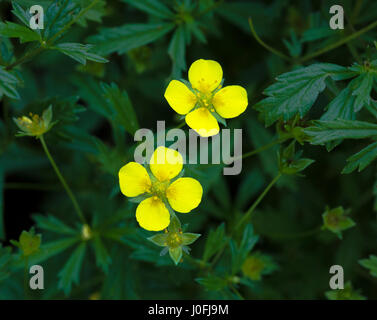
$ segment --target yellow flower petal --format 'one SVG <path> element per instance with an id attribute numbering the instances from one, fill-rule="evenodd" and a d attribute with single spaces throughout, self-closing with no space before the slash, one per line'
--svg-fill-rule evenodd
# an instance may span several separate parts
<path id="1" fill-rule="evenodd" d="M 221 117 L 226 118 L 233 118 L 239 115 L 244 112 L 248 104 L 247 92 L 243 87 L 235 85 L 230 85 L 232 86 L 227 86 L 223 88 L 214 95 L 212 102 L 214 107 L 216 111 Z"/>
<path id="2" fill-rule="evenodd" d="M 188 126 L 197 132 L 200 136 L 205 137 L 216 135 L 219 131 L 219 126 L 217 121 L 215 117 L 210 113 L 208 109 L 204 108 L 199 108 L 186 115 L 185 120 Z"/>
<path id="3" fill-rule="evenodd" d="M 170 106 L 179 114 L 183 115 L 188 113 L 192 109 L 193 109 L 197 101 L 197 99 L 195 95 L 186 85 L 181 82 L 176 80 L 172 80 L 169 84 L 166 90 L 164 95 Z"/>
<path id="4" fill-rule="evenodd" d="M 150 168 L 154 176 L 160 181 L 166 181 L 171 179 L 175 177 L 179 174 L 182 169 L 183 165 L 183 160 L 182 156 L 178 151 L 161 146 L 154 151 L 154 152 L 151 158 L 150 163 Z"/>
<path id="5" fill-rule="evenodd" d="M 168 210 L 162 201 L 157 197 L 151 197 L 142 201 L 138 206 L 136 210 L 136 218 L 140 226 L 145 229 L 151 231 L 160 231 L 168 227 L 170 222 L 170 215 Z"/>
<path id="6" fill-rule="evenodd" d="M 125 196 L 130 197 L 134 197 L 142 194 L 146 192 L 150 189 L 151 185 L 151 181 L 149 176 L 146 170 L 143 166 L 138 163 L 134 162 L 130 162 L 124 166 L 119 170 L 119 182 L 121 191 Z"/>
<path id="7" fill-rule="evenodd" d="M 223 74 L 222 68 L 218 62 L 210 60 L 199 59 L 193 63 L 190 67 L 188 74 L 189 80 L 193 88 L 199 90 L 200 92 L 207 93 L 211 92 L 217 88 L 220 84 L 222 80 Z"/>
<path id="8" fill-rule="evenodd" d="M 187 213 L 197 207 L 200 203 L 202 198 L 203 190 L 201 184 L 195 179 L 185 177 L 187 178 L 180 178 L 175 181 L 167 188 L 166 195 L 170 205 L 175 211 L 183 213 Z"/>

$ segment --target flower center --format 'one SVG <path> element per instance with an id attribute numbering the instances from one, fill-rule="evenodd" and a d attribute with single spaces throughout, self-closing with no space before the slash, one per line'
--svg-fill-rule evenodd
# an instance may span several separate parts
<path id="1" fill-rule="evenodd" d="M 169 234 L 166 241 L 168 247 L 172 248 L 176 248 L 180 246 L 183 242 L 181 234 L 177 232 L 169 232 Z"/>
<path id="2" fill-rule="evenodd" d="M 198 100 L 200 107 L 203 107 L 211 111 L 214 111 L 212 100 L 213 100 L 213 93 L 199 93 L 198 96 Z"/>
<path id="3" fill-rule="evenodd" d="M 158 181 L 154 181 L 152 184 L 152 186 L 151 193 L 160 198 L 162 198 L 165 196 L 166 190 L 169 184 L 169 181 L 162 181 L 164 182 Z"/>

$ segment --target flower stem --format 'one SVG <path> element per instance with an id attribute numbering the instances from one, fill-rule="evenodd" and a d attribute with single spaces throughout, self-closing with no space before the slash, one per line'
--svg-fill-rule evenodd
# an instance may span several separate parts
<path id="1" fill-rule="evenodd" d="M 44 150 L 49 160 L 59 179 L 67 193 L 70 198 L 77 213 L 81 221 L 86 225 L 86 221 L 82 212 L 75 197 L 67 183 L 61 173 L 59 169 L 49 151 L 45 142 L 43 135 L 39 137 Z"/>
<path id="2" fill-rule="evenodd" d="M 251 218 L 253 213 L 255 209 L 265 196 L 268 192 L 275 184 L 278 181 L 282 174 L 279 172 L 275 177 L 270 183 L 259 196 L 257 199 L 244 215 L 237 225 L 236 224 L 235 230 L 236 230 L 241 227 L 244 222 Z"/>
<path id="3" fill-rule="evenodd" d="M 220 250 L 212 261 L 209 266 L 210 270 L 216 263 L 222 254 L 225 248 L 233 234 L 240 227 L 241 227 L 244 222 L 250 218 L 255 209 L 275 183 L 278 181 L 282 174 L 279 172 L 278 174 L 270 183 L 259 196 L 255 202 L 253 204 L 248 210 L 233 230 L 230 236 L 226 242 L 223 245 Z"/>
<path id="4" fill-rule="evenodd" d="M 244 159 L 251 156 L 259 153 L 263 151 L 268 149 L 277 144 L 279 144 L 287 140 L 287 138 L 282 138 L 275 140 L 268 144 L 242 155 L 242 159 Z"/>
<path id="5" fill-rule="evenodd" d="M 252 34 L 259 44 L 265 48 L 269 51 L 282 58 L 288 61 L 291 61 L 292 59 L 283 53 L 265 43 L 258 35 L 255 29 L 251 18 L 248 19 L 248 20 L 251 32 L 252 32 Z"/>

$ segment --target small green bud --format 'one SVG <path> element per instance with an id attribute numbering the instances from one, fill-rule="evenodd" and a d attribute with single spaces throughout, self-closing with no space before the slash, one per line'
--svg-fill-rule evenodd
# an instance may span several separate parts
<path id="1" fill-rule="evenodd" d="M 340 239 L 342 239 L 342 231 L 344 231 L 356 225 L 355 224 L 355 223 L 351 218 L 347 217 L 349 210 L 344 210 L 342 206 L 333 209 L 330 209 L 327 207 L 323 215 L 322 214 L 323 220 L 323 229 L 326 229 L 336 234 L 339 238 Z"/>
<path id="2" fill-rule="evenodd" d="M 19 247 L 22 252 L 24 256 L 29 256 L 33 254 L 39 250 L 41 243 L 41 236 L 40 234 L 36 234 L 34 233 L 34 229 L 32 227 L 29 232 L 25 231 L 22 232 L 19 238 L 19 241 L 11 240 L 11 243 L 16 246 Z"/>

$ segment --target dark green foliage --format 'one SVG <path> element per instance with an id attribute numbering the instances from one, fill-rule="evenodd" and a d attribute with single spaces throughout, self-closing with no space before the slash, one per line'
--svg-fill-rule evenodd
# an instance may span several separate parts
<path id="1" fill-rule="evenodd" d="M 96 0 L 10 1 L 0 1 L 0 299 L 367 299 L 376 299 L 377 253 L 376 244 L 377 176 L 375 172 L 377 155 L 377 2 L 372 0 L 343 2 L 346 15 L 345 30 L 330 30 L 329 25 L 331 1 L 296 1 L 164 0 L 114 1 Z M 185 164 L 184 175 L 198 180 L 203 188 L 203 197 L 199 206 L 190 213 L 179 213 L 166 231 L 152 232 L 140 228 L 134 213 L 145 194 L 132 200 L 120 192 L 118 174 L 120 168 L 134 159 L 135 131 L 145 127 L 156 133 L 156 121 L 166 120 L 166 131 L 181 126 L 184 117 L 179 117 L 165 101 L 164 92 L 171 79 L 186 79 L 189 66 L 198 59 L 213 59 L 221 64 L 226 84 L 240 85 L 247 90 L 249 104 L 246 111 L 234 119 L 218 119 L 227 129 L 242 129 L 242 172 L 235 176 L 223 176 L 224 164 Z M 15 137 L 20 130 L 13 119 L 35 115 L 51 124 L 43 138 L 58 170 L 71 191 L 71 195 L 47 157 L 39 136 Z M 45 271 L 45 290 L 26 293 L 23 289 L 25 266 L 41 264 Z M 329 267 L 342 264 L 345 274 L 345 290 L 329 289 Z M 29 7 L 35 4 L 42 5 L 45 13 L 43 30 L 29 29 Z"/>

